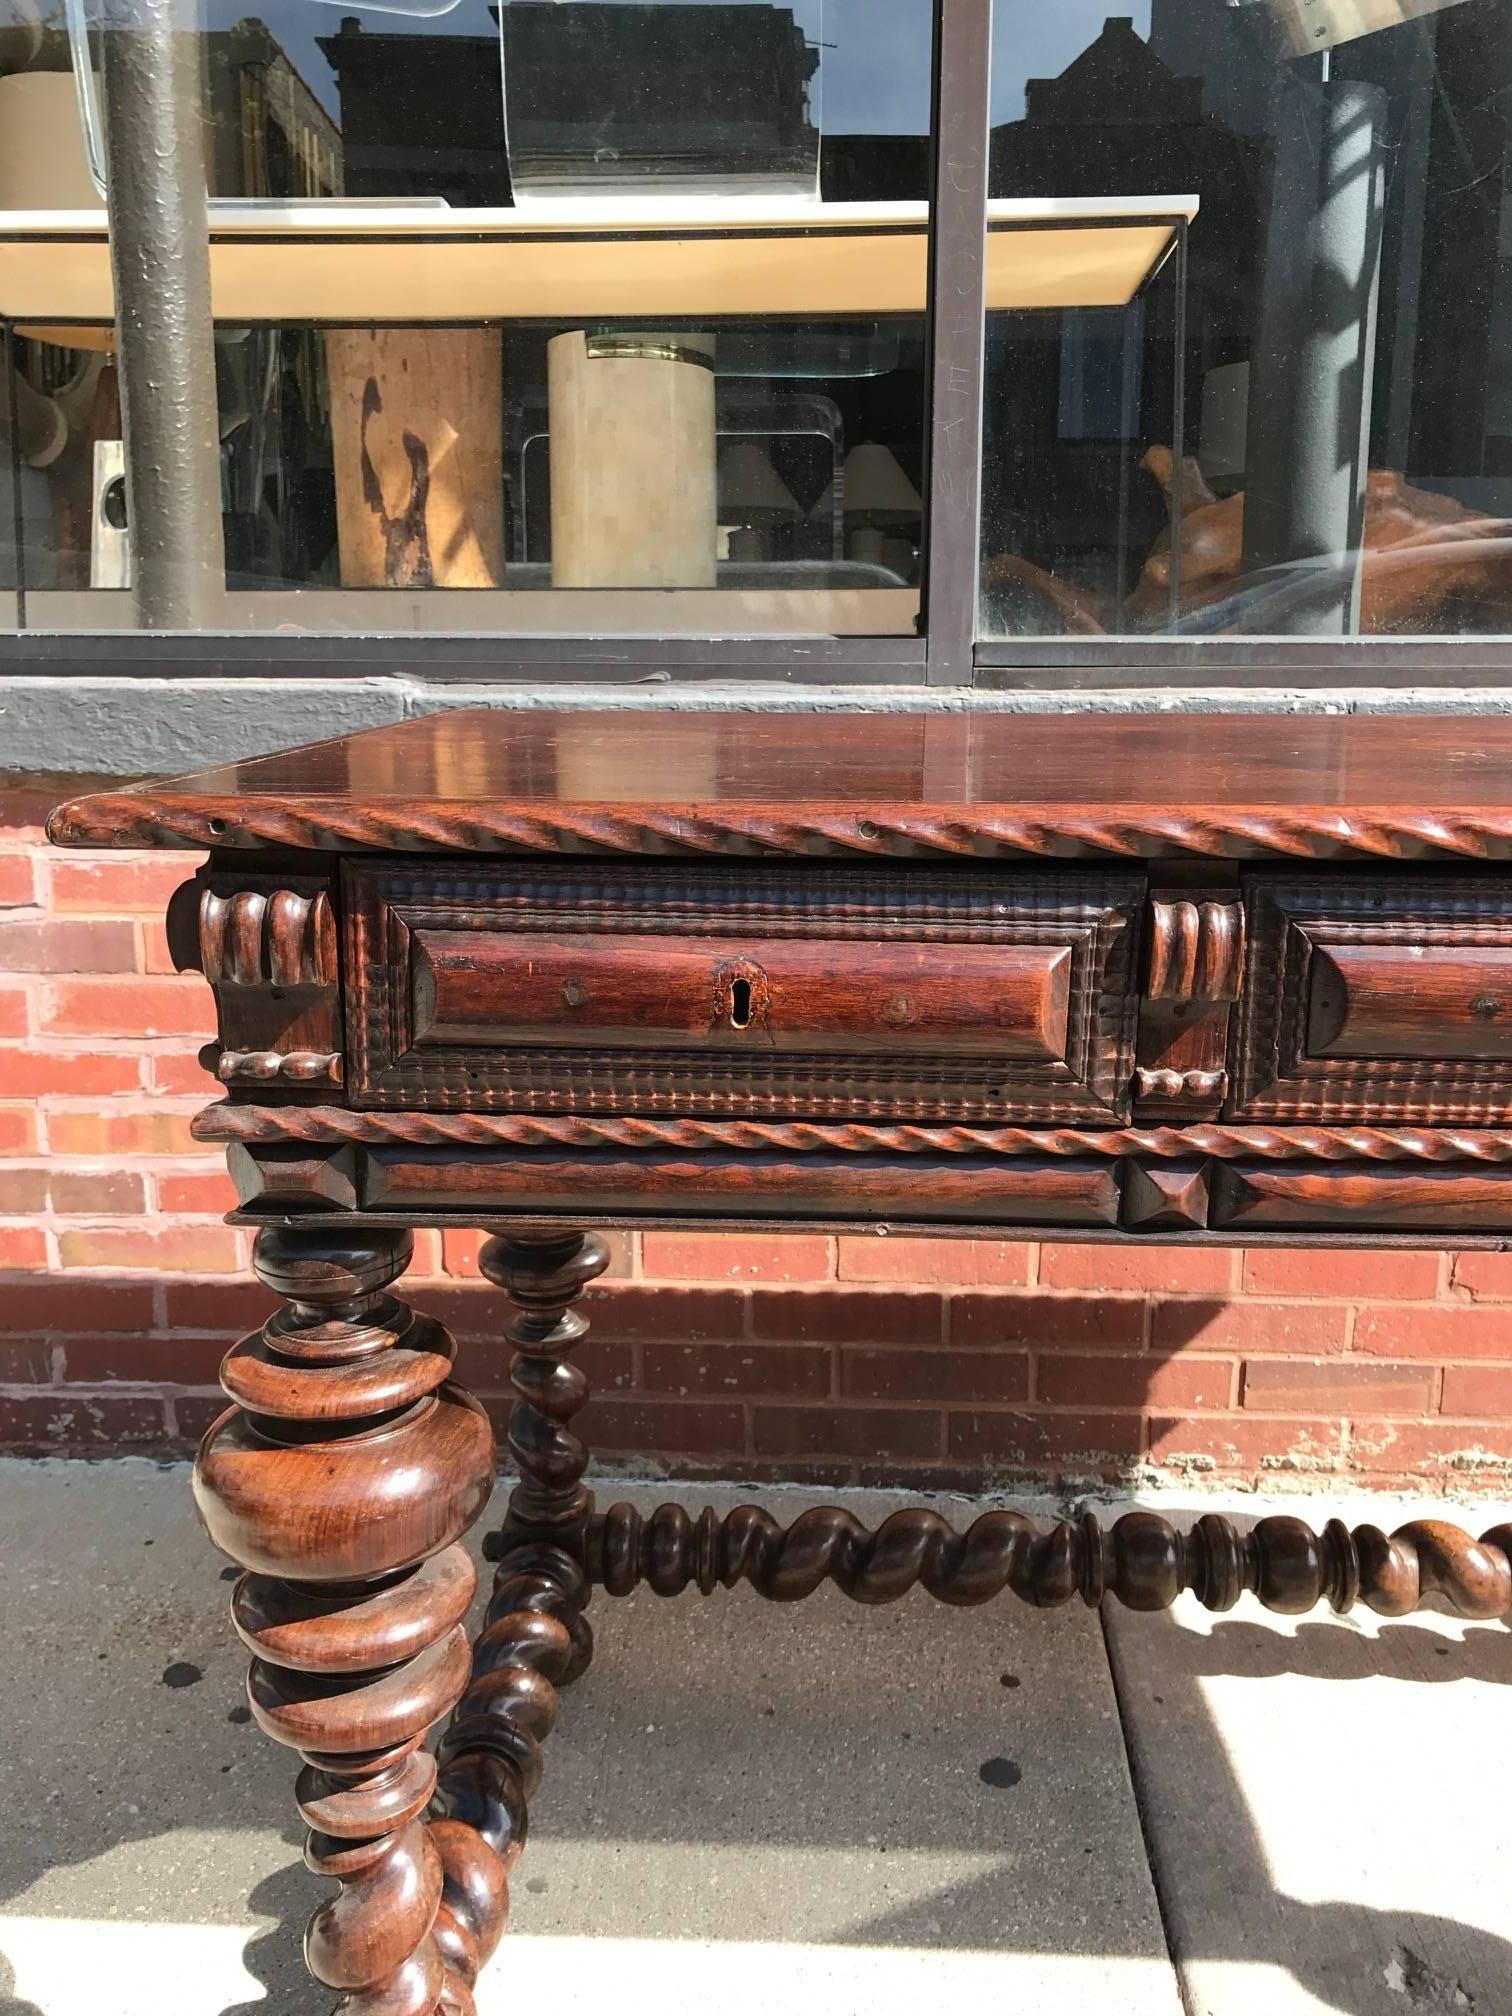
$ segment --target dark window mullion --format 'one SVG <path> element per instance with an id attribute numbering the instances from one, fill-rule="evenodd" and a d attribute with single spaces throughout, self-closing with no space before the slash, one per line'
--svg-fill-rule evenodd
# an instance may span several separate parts
<path id="1" fill-rule="evenodd" d="M 930 365 L 923 614 L 927 643 L 927 679 L 930 684 L 967 684 L 972 677 L 979 564 L 985 309 L 986 222 L 989 166 L 992 0 L 939 0 L 934 77 L 929 274 L 927 304 Z"/>

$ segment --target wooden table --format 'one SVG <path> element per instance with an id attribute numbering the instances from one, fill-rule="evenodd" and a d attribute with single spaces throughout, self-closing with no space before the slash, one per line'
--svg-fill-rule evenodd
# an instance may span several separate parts
<path id="1" fill-rule="evenodd" d="M 1285 1613 L 1361 1602 L 1394 1617 L 1437 1598 L 1468 1618 L 1512 1611 L 1512 1532 L 1263 1520 L 1249 1534 L 1210 1514 L 1184 1535 L 1150 1512 L 1036 1530 L 1015 1512 L 987 1512 L 963 1535 L 928 1510 L 897 1513 L 873 1533 L 833 1507 L 781 1528 L 765 1511 L 594 1510 L 573 1418 L 586 1400 L 576 1297 L 606 1264 L 599 1226 L 733 1223 L 1201 1243 L 1506 1245 L 1512 1222 L 1512 720 L 1477 718 L 859 716 L 455 712 L 59 808 L 49 830 L 61 845 L 208 848 L 209 861 L 170 909 L 172 943 L 215 987 L 225 1100 L 199 1117 L 199 1138 L 226 1142 L 259 1275 L 288 1305 L 224 1362 L 230 1407 L 204 1438 L 194 1488 L 210 1538 L 247 1570 L 232 1597 L 257 1722 L 304 1758 L 297 1789 L 311 1868 L 342 1885 L 309 1924 L 309 1968 L 367 2016 L 470 2010 L 472 1981 L 497 1943 L 559 1690 L 589 1665 L 588 1591 L 732 1586 L 791 1601 L 829 1580 L 870 1603 L 922 1586 L 944 1600 L 1170 1604 L 1184 1588 L 1220 1611 L 1247 1592 Z M 485 1413 L 452 1377 L 452 1340 L 393 1295 L 417 1225 L 487 1226 L 482 1269 L 513 1301 L 513 1488 L 482 1636 L 467 1642 L 475 1573 L 460 1541 L 492 1494 L 496 1453 Z M 447 1715 L 438 1764 L 421 1745 Z"/>

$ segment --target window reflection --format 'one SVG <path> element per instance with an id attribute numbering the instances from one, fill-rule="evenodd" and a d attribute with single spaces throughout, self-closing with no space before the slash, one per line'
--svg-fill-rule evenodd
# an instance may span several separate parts
<path id="1" fill-rule="evenodd" d="M 206 141 L 229 627 L 743 635 L 913 635 L 920 607 L 931 0 L 391 0 L 368 8 L 314 0 L 206 0 L 199 66 Z M 121 419 L 108 247 L 98 223 L 66 244 L 46 220 L 59 209 L 99 211 L 89 137 L 99 124 L 100 0 L 68 0 L 90 20 L 81 117 L 62 16 L 36 14 L 36 0 L 0 0 L 0 300 L 7 382 L 23 423 L 0 443 L 0 488 L 22 508 L 0 524 L 0 622 L 44 629 L 128 626 L 127 539 L 120 524 Z M 862 229 L 860 205 L 902 206 Z"/>
<path id="2" fill-rule="evenodd" d="M 1198 196 L 1184 274 L 1170 266 L 1121 312 L 989 316 L 981 626 L 984 636 L 1491 634 L 1512 631 L 1512 132 L 1512 10 L 1496 0 L 1153 0 L 1125 15 L 1071 0 L 1063 7 L 998 16 L 993 87 L 992 191 L 995 195 Z"/>

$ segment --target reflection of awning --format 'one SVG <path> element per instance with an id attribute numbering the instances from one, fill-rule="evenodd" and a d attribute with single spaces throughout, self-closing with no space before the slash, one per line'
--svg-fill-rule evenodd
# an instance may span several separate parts
<path id="1" fill-rule="evenodd" d="M 1308 55 L 1439 11 L 1459 0 L 1263 0 L 1280 24 L 1295 55 Z M 1229 0 L 1231 5 L 1258 6 L 1262 0 Z"/>
<path id="2" fill-rule="evenodd" d="M 926 204 L 791 205 L 747 211 L 716 203 L 635 214 L 575 203 L 518 211 L 450 211 L 442 207 L 333 204 L 246 207 L 210 205 L 213 308 L 218 321 L 239 324 L 275 321 L 422 323 L 490 319 L 790 317 L 923 312 L 927 265 Z M 1196 196 L 1001 200 L 990 204 L 987 294 L 990 309 L 1117 306 L 1131 299 L 1170 251 L 1179 221 L 1197 214 Z M 103 212 L 0 213 L 0 316 L 29 324 L 108 323 L 114 302 Z"/>

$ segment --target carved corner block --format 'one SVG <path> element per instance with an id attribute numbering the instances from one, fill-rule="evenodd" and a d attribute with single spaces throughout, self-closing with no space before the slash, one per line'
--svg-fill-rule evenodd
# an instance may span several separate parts
<path id="1" fill-rule="evenodd" d="M 1242 989 L 1245 952 L 1245 913 L 1236 891 L 1167 889 L 1153 891 L 1147 909 L 1148 964 L 1141 1008 L 1133 1089 L 1135 1120 L 1186 1124 L 1218 1117 L 1228 1092 L 1227 1058 L 1230 1012 Z"/>
<path id="2" fill-rule="evenodd" d="M 330 1089 L 342 1085 L 343 1073 L 338 931 L 329 888 L 313 878 L 228 878 L 212 875 L 199 882 L 197 963 L 215 992 L 218 1021 L 218 1052 L 212 1065 L 220 1081 L 229 1087 Z"/>
<path id="3" fill-rule="evenodd" d="M 237 1141 L 227 1145 L 227 1164 L 242 1209 L 276 1210 L 321 1208 L 327 1210 L 356 1211 L 361 1201 L 362 1162 L 365 1151 L 353 1144 L 337 1147 L 296 1144 L 249 1144 Z"/>
<path id="4" fill-rule="evenodd" d="M 1123 1204 L 1122 1221 L 1125 1228 L 1145 1233 L 1207 1229 L 1210 1209 L 1211 1163 L 1205 1159 L 1142 1163 L 1131 1161 L 1125 1164 L 1122 1197 Z"/>

